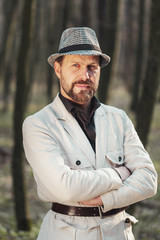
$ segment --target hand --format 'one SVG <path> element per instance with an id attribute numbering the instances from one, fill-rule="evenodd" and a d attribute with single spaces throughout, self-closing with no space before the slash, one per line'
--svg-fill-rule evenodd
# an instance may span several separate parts
<path id="1" fill-rule="evenodd" d="M 131 173 L 128 168 L 126 168 L 125 166 L 121 166 L 117 168 L 115 168 L 116 170 L 116 172 L 117 170 L 120 175 L 122 179 L 122 181 L 125 181 L 131 174 Z"/>
<path id="2" fill-rule="evenodd" d="M 99 206 L 103 205 L 103 204 L 102 200 L 100 196 L 93 198 L 89 200 L 80 202 L 81 204 L 89 206 Z"/>

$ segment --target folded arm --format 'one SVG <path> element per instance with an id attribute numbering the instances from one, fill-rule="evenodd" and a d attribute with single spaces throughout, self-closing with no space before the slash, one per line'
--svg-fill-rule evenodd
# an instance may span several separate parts
<path id="1" fill-rule="evenodd" d="M 114 208 L 119 208 L 127 206 L 155 195 L 157 190 L 157 174 L 154 167 L 152 162 L 148 154 L 144 148 L 131 122 L 128 117 L 125 117 L 124 126 L 124 150 L 124 166 L 129 169 L 132 174 L 129 176 L 125 175 L 123 180 L 123 174 L 127 173 L 126 169 L 116 168 L 122 177 L 123 183 L 120 188 L 116 189 L 117 190 L 112 190 L 101 195 L 96 199 L 95 198 L 93 203 L 100 203 L 103 207 L 104 212 L 108 211 Z M 85 202 L 86 205 L 90 202 Z"/>
<path id="2" fill-rule="evenodd" d="M 32 168 L 37 183 L 38 193 L 40 198 L 45 201 L 58 202 L 66 204 L 72 202 L 77 202 L 93 198 L 111 190 L 119 188 L 122 184 L 121 180 L 113 169 L 109 168 L 105 168 L 94 170 L 73 170 L 65 164 L 63 157 L 54 136 L 52 132 L 39 120 L 33 117 L 29 117 L 24 123 L 23 128 L 23 132 L 24 146 L 26 157 Z"/>
<path id="3" fill-rule="evenodd" d="M 123 166 L 119 166 L 121 167 L 115 168 L 114 169 L 117 173 L 121 180 L 124 181 L 131 175 L 131 172 L 128 170 L 129 169 Z M 87 206 L 102 206 L 103 204 L 103 202 L 101 196 L 97 196 L 99 197 L 96 197 L 86 201 L 82 201 L 81 204 L 83 204 Z"/>

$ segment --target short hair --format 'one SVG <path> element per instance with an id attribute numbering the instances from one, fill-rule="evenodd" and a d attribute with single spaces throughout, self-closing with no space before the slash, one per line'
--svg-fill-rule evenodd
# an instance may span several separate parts
<path id="1" fill-rule="evenodd" d="M 63 61 L 64 56 L 63 55 L 59 57 L 55 60 L 55 61 L 59 63 L 61 66 Z"/>

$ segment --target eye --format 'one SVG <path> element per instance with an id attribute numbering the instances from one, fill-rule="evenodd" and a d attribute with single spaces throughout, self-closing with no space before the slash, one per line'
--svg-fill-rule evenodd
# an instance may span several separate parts
<path id="1" fill-rule="evenodd" d="M 71 66 L 75 67 L 79 67 L 79 64 L 76 63 Z"/>
<path id="2" fill-rule="evenodd" d="M 89 64 L 88 69 L 92 71 L 98 68 L 97 67 L 96 65 L 90 65 Z"/>

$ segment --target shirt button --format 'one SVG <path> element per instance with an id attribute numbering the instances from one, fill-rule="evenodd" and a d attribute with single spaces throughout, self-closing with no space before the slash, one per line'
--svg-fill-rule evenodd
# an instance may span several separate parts
<path id="1" fill-rule="evenodd" d="M 79 161 L 78 159 L 76 162 L 76 165 L 80 165 L 81 163 L 80 159 Z"/>

